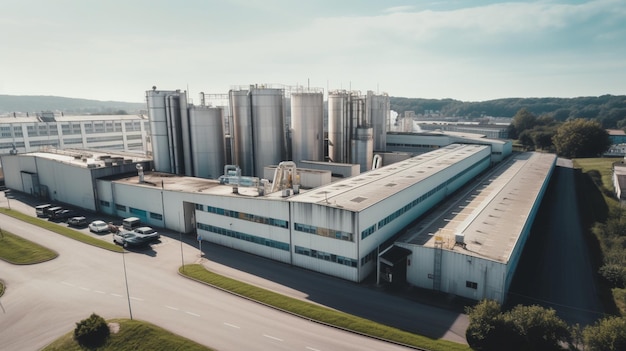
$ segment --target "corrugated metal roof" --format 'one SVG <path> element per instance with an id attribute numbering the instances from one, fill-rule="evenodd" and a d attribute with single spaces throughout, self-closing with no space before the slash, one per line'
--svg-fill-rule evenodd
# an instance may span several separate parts
<path id="1" fill-rule="evenodd" d="M 465 254 L 485 258 L 504 263 L 508 262 L 511 254 L 525 226 L 534 203 L 548 174 L 552 171 L 557 157 L 553 154 L 535 153 L 521 153 L 513 156 L 479 179 L 467 189 L 441 206 L 442 210 L 423 218 L 398 241 L 431 247 L 433 248 L 438 237 L 442 240 L 444 249 L 455 250 Z M 464 236 L 465 248 L 454 244 L 457 233 Z"/>
<path id="2" fill-rule="evenodd" d="M 427 178 L 432 176 L 446 168 L 489 147 L 482 145 L 471 145 L 453 144 L 430 152 L 349 178 L 317 188 L 303 194 L 290 198 L 290 201 L 314 203 L 335 207 L 357 212 L 375 204 Z"/>

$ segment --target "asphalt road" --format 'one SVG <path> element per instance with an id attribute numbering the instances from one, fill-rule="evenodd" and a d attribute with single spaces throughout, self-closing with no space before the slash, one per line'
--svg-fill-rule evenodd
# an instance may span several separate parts
<path id="1" fill-rule="evenodd" d="M 417 303 L 370 288 L 285 265 L 222 247 L 203 244 L 203 259 L 194 238 L 184 238 L 182 246 L 177 233 L 163 233 L 161 242 L 146 250 L 120 254 L 89 246 L 0 214 L 0 227 L 59 252 L 59 257 L 46 263 L 26 266 L 16 266 L 0 261 L 0 276 L 8 287 L 0 302 L 0 350 L 28 350 L 39 349 L 75 327 L 75 323 L 95 312 L 106 319 L 131 317 L 151 322 L 173 332 L 219 350 L 265 349 L 284 350 L 401 350 L 406 348 L 335 329 L 292 316 L 186 279 L 176 273 L 182 263 L 201 263 L 218 272 L 286 294 L 390 324 L 404 326 L 408 330 L 465 343 L 466 316 L 448 310 Z M 11 206 L 25 213 L 34 212 L 31 205 L 12 199 Z M 6 206 L 6 199 L 0 198 L 0 206 Z M 110 240 L 110 235 L 104 235 L 102 240 Z M 125 277 L 128 282 L 128 296 L 126 291 Z"/>
<path id="2" fill-rule="evenodd" d="M 544 219 L 545 226 L 534 225 L 521 258 L 520 265 L 512 283 L 509 296 L 511 304 L 539 305 L 555 309 L 558 316 L 570 324 L 578 323 L 583 326 L 592 324 L 599 318 L 603 317 L 603 308 L 597 290 L 588 249 L 584 237 L 580 220 L 574 170 L 571 161 L 559 159 L 548 192 L 538 215 Z"/>

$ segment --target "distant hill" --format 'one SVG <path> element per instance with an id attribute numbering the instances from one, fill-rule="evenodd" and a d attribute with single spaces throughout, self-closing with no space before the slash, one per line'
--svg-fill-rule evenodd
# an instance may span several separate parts
<path id="1" fill-rule="evenodd" d="M 28 96 L 6 95 L 0 95 L 0 116 L 9 115 L 16 113 L 22 115 L 40 113 L 43 111 L 62 112 L 69 115 L 102 114 L 136 114 L 147 110 L 147 103 L 137 103 L 113 101 L 104 101 L 83 99 L 51 96 Z"/>
<path id="2" fill-rule="evenodd" d="M 480 102 L 466 102 L 450 99 L 429 99 L 394 97 L 390 97 L 391 109 L 402 115 L 406 111 L 412 111 L 417 115 L 433 114 L 448 117 L 456 117 L 464 119 L 473 119 L 485 116 L 498 117 L 513 117 L 520 109 L 525 108 L 530 112 L 538 116 L 548 116 L 560 121 L 570 118 L 579 118 L 594 119 L 600 121 L 605 128 L 615 128 L 621 120 L 626 126 L 626 95 L 603 95 L 596 97 L 557 98 L 509 98 L 492 100 Z"/>

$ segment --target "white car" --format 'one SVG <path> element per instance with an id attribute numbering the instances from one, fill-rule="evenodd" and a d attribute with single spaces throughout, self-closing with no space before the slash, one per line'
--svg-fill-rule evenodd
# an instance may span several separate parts
<path id="1" fill-rule="evenodd" d="M 97 220 L 92 222 L 88 225 L 90 231 L 96 233 L 107 233 L 111 230 L 109 230 L 109 225 L 105 222 L 101 220 Z"/>
<path id="2" fill-rule="evenodd" d="M 154 241 L 160 238 L 160 236 L 158 232 L 152 228 L 150 227 L 145 226 L 143 227 L 135 228 L 133 232 L 137 234 L 142 237 L 146 238 L 147 240 Z"/>

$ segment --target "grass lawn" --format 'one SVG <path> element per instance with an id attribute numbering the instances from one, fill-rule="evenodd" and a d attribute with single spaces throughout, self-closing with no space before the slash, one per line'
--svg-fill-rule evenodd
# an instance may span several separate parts
<path id="1" fill-rule="evenodd" d="M 22 238 L 4 230 L 0 230 L 0 259 L 13 264 L 34 264 L 47 261 L 57 257 L 58 253 L 35 243 Z"/>
<path id="2" fill-rule="evenodd" d="M 118 332 L 110 335 L 105 344 L 97 348 L 88 350 L 109 351 L 141 350 L 160 351 L 182 350 L 187 351 L 211 351 L 212 349 L 185 338 L 169 332 L 165 329 L 143 321 L 124 319 L 115 319 L 107 321 L 109 323 L 119 323 L 120 328 Z M 87 349 L 80 346 L 74 339 L 74 331 L 73 330 L 41 350 L 46 351 L 85 351 Z"/>

